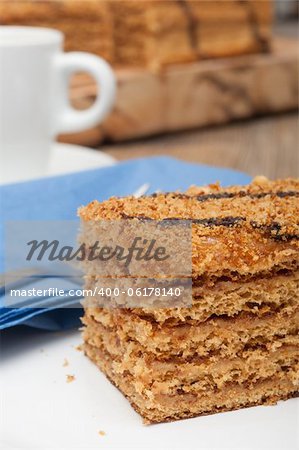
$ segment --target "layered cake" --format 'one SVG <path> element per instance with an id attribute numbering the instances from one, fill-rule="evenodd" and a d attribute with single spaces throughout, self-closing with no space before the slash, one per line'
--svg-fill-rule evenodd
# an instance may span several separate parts
<path id="1" fill-rule="evenodd" d="M 148 222 L 158 225 L 181 219 L 191 225 L 192 271 L 192 304 L 185 307 L 152 308 L 145 305 L 138 307 L 101 307 L 96 303 L 85 305 L 83 337 L 85 353 L 127 398 L 133 407 L 143 418 L 145 423 L 157 423 L 263 404 L 268 405 L 297 396 L 299 383 L 299 196 L 299 181 L 290 179 L 278 181 L 270 181 L 263 177 L 256 177 L 250 185 L 222 188 L 217 184 L 204 187 L 192 187 L 185 193 L 160 193 L 145 197 L 112 198 L 102 203 L 95 201 L 79 210 L 82 225 L 91 224 L 80 238 L 88 244 L 90 235 L 100 221 Z M 87 274 L 85 282 L 88 289 L 94 288 L 99 282 L 97 274 Z"/>
<path id="2" fill-rule="evenodd" d="M 190 62 L 205 58 L 214 58 L 266 51 L 269 47 L 271 17 L 271 2 L 250 0 L 246 1 L 226 0 L 214 0 L 210 1 L 200 0 L 133 0 L 129 1 L 117 0 L 111 3 L 115 24 L 115 61 L 121 64 L 149 66 L 154 68 L 169 64 Z"/>
<path id="3" fill-rule="evenodd" d="M 65 37 L 65 51 L 85 51 L 100 55 L 108 61 L 112 61 L 113 51 L 112 24 L 112 19 L 107 2 L 99 0 L 0 0 L 0 25 L 20 25 L 46 27 L 57 29 L 64 33 Z"/>
<path id="4" fill-rule="evenodd" d="M 174 63 L 183 63 L 205 58 L 213 58 L 265 51 L 269 49 L 270 29 L 272 16 L 271 11 L 271 0 L 208 0 L 41 0 L 0 0 L 0 24 L 42 26 L 56 28 L 65 33 L 67 50 L 86 51 L 101 55 L 116 66 L 143 66 L 155 68 Z"/>

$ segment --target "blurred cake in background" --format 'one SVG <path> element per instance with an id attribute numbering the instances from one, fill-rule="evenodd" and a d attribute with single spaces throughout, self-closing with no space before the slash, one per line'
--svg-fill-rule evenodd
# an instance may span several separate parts
<path id="1" fill-rule="evenodd" d="M 215 58 L 264 51 L 269 48 L 269 43 L 271 19 L 271 4 L 269 0 L 264 1 L 212 0 L 154 0 L 144 1 L 136 0 L 126 1 L 120 0 L 111 2 L 114 24 L 115 63 L 125 65 L 158 66 L 167 64 L 189 62 L 204 58 Z"/>
<path id="2" fill-rule="evenodd" d="M 60 140 L 81 145 L 97 146 L 104 141 L 120 141 L 158 134 L 226 123 L 255 116 L 293 110 L 298 107 L 298 55 L 296 42 L 283 40 L 271 34 L 274 0 L 0 0 L 0 25 L 23 25 L 49 27 L 61 30 L 65 34 L 65 51 L 84 51 L 101 56 L 111 64 L 115 70 L 118 90 L 115 107 L 103 124 L 85 132 L 60 136 Z M 81 73 L 72 78 L 70 85 L 70 101 L 75 108 L 85 109 L 93 103 L 98 93 L 93 78 Z"/>
<path id="3" fill-rule="evenodd" d="M 0 0 L 0 25 L 20 25 L 56 28 L 65 34 L 65 47 L 66 51 L 85 51 L 100 55 L 108 61 L 112 60 L 113 49 L 112 26 L 111 15 L 106 1 L 92 0 Z"/>
<path id="4" fill-rule="evenodd" d="M 155 68 L 168 64 L 188 62 L 206 58 L 214 58 L 266 51 L 269 47 L 271 21 L 272 15 L 271 0 L 145 0 L 1 0 L 0 5 L 0 24 L 8 24 L 52 27 L 61 30 L 66 36 L 66 50 L 86 51 L 101 55 L 115 66 L 144 66 Z"/>

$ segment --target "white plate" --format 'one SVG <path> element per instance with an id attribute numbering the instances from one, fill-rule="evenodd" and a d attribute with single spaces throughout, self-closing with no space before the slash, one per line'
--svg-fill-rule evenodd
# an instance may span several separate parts
<path id="1" fill-rule="evenodd" d="M 22 174 L 22 178 L 17 178 L 0 184 L 13 183 L 24 181 L 29 181 L 34 179 L 77 172 L 109 166 L 116 164 L 116 160 L 111 156 L 103 152 L 85 147 L 69 144 L 55 143 L 51 150 L 49 165 L 46 173 L 38 174 L 35 176 L 27 176 L 26 174 Z"/>
<path id="2" fill-rule="evenodd" d="M 131 407 L 126 399 L 82 353 L 74 348 L 81 342 L 79 331 L 54 333 L 32 330 L 18 331 L 14 329 L 5 334 L 2 340 L 2 427 L 3 449 L 78 449 L 180 449 L 184 450 L 211 449 L 266 449 L 293 450 L 298 449 L 298 399 L 292 399 L 274 406 L 264 406 L 164 424 L 149 426 L 143 425 L 140 417 Z M 75 376 L 75 381 L 67 384 L 66 379 L 67 374 Z M 69 366 L 63 367 L 64 357 L 69 361 Z M 98 431 L 104 431 L 105 435 L 101 436 Z"/>
<path id="3" fill-rule="evenodd" d="M 56 143 L 53 147 L 51 154 L 48 175 L 52 176 L 57 175 L 75 172 L 96 168 L 114 165 L 117 161 L 109 155 L 97 150 L 93 150 L 89 148 L 75 145 L 68 144 Z"/>

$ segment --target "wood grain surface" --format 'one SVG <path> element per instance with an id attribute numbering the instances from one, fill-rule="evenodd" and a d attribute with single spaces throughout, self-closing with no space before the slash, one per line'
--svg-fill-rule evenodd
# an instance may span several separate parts
<path id="1" fill-rule="evenodd" d="M 250 55 L 212 60 L 206 60 L 186 64 L 170 66 L 156 73 L 146 69 L 123 69 L 116 71 L 118 88 L 115 106 L 112 112 L 101 125 L 83 134 L 63 137 L 65 141 L 87 145 L 95 145 L 103 141 L 121 141 L 181 130 L 191 129 L 230 122 L 259 115 L 293 110 L 298 107 L 298 48 L 296 39 L 274 38 L 271 53 Z M 81 76 L 75 80 L 71 92 L 72 103 L 80 109 L 88 106 L 93 100 L 96 94 L 94 82 Z"/>
<path id="2" fill-rule="evenodd" d="M 141 157 L 161 155 L 167 155 L 187 161 L 231 168 L 246 172 L 252 176 L 262 174 L 272 179 L 287 177 L 299 177 L 299 144 L 298 117 L 297 112 L 261 118 L 248 121 L 243 121 L 226 126 L 210 127 L 209 129 L 178 133 L 171 135 L 161 136 L 137 142 L 131 142 L 110 146 L 106 145 L 99 148 L 119 160 Z"/>

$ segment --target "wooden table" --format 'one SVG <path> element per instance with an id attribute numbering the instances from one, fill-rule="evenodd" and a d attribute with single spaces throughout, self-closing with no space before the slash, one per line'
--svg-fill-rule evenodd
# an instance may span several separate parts
<path id="1" fill-rule="evenodd" d="M 299 127 L 297 113 L 288 113 L 237 122 L 229 125 L 178 133 L 128 143 L 101 146 L 101 150 L 105 151 L 119 160 L 123 160 L 154 155 L 167 155 L 187 161 L 231 168 L 246 172 L 253 176 L 262 174 L 272 179 L 286 177 L 299 177 Z M 291 37 L 297 36 L 297 22 L 276 26 L 274 34 Z"/>
<path id="2" fill-rule="evenodd" d="M 252 176 L 262 174 L 270 178 L 299 177 L 299 146 L 298 117 L 297 113 L 290 113 L 234 123 L 230 125 L 180 133 L 127 143 L 101 146 L 101 149 L 119 160 L 157 155 L 167 155 L 187 161 L 232 168 L 246 172 Z"/>

